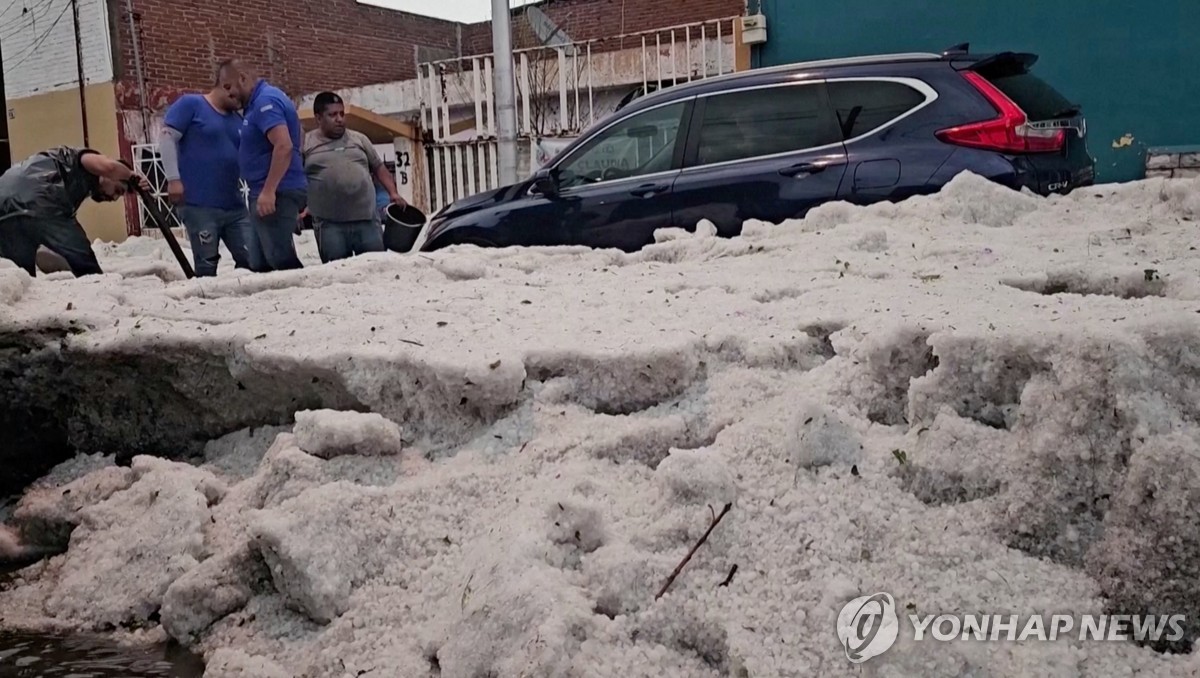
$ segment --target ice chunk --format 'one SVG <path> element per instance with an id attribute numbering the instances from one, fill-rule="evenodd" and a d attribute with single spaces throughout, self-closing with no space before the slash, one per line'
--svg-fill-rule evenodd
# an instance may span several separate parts
<path id="1" fill-rule="evenodd" d="M 1200 608 L 1200 528 L 1195 520 L 1194 509 L 1200 502 L 1200 443 L 1190 436 L 1178 433 L 1150 438 L 1133 453 L 1126 479 L 1107 517 L 1105 534 L 1090 550 L 1087 556 L 1088 568 L 1098 580 L 1114 613 L 1140 615 L 1188 614 L 1183 624 L 1184 637 L 1175 641 L 1162 640 L 1151 644 L 1159 649 L 1187 652 L 1200 631 L 1195 615 Z"/>
<path id="2" fill-rule="evenodd" d="M 905 323 L 888 325 L 866 336 L 860 336 L 848 330 L 831 335 L 831 341 L 838 356 L 846 359 L 838 362 L 842 368 L 837 376 L 837 391 L 846 395 L 849 401 L 866 414 L 867 420 L 890 425 L 896 425 L 915 421 L 908 413 L 910 387 L 915 379 L 926 374 L 939 365 L 928 340 L 930 329 Z"/>
<path id="3" fill-rule="evenodd" d="M 849 223 L 861 214 L 861 209 L 849 203 L 840 201 L 834 201 L 817 206 L 808 212 L 801 224 L 802 228 L 806 231 L 825 231 Z"/>
<path id="4" fill-rule="evenodd" d="M 963 172 L 950 181 L 936 197 L 922 197 L 899 205 L 901 212 L 911 214 L 923 208 L 932 202 L 936 202 L 943 218 L 956 219 L 968 224 L 978 224 L 990 227 L 1011 227 L 1019 219 L 1037 210 L 1042 202 L 1034 196 L 1018 192 L 970 172 Z"/>
<path id="5" fill-rule="evenodd" d="M 700 448 L 691 450 L 672 450 L 669 456 L 662 461 L 654 475 L 668 497 L 676 501 L 688 503 L 709 504 L 719 507 L 735 500 L 737 492 L 736 483 L 732 472 L 717 450 Z"/>
<path id="6" fill-rule="evenodd" d="M 221 648 L 217 650 L 207 661 L 203 678 L 290 678 L 291 674 L 272 661 L 264 657 L 251 655 L 236 649 Z"/>
<path id="7" fill-rule="evenodd" d="M 296 422 L 294 433 L 297 443 L 301 449 L 315 456 L 326 459 L 336 456 L 349 454 L 370 455 L 382 455 L 398 453 L 403 445 L 400 427 L 379 414 L 342 411 L 318 410 L 297 412 L 295 416 Z"/>
<path id="8" fill-rule="evenodd" d="M 235 486 L 233 492 L 245 500 L 246 505 L 252 508 L 262 508 L 280 503 L 295 496 L 308 489 L 318 486 L 327 479 L 323 466 L 323 461 L 298 449 L 294 435 L 285 433 L 278 435 L 253 476 L 246 481 Z"/>
<path id="9" fill-rule="evenodd" d="M 31 484 L 30 489 L 60 488 L 93 472 L 113 466 L 115 462 L 115 455 L 93 454 L 79 454 L 53 467 L 48 473 Z"/>
<path id="10" fill-rule="evenodd" d="M 882 229 L 872 229 L 866 232 L 854 243 L 854 249 L 867 252 L 882 252 L 888 250 L 888 241 L 887 232 Z"/>
<path id="11" fill-rule="evenodd" d="M 653 232 L 653 238 L 655 243 L 664 243 L 692 237 L 692 234 L 687 229 L 676 227 L 669 227 L 657 229 Z"/>
<path id="12" fill-rule="evenodd" d="M 58 584 L 46 603 L 47 611 L 61 619 L 102 627 L 147 622 L 156 613 L 169 586 L 204 557 L 204 529 L 210 520 L 208 493 L 219 491 L 220 483 L 209 474 L 183 464 L 138 457 L 134 461 L 134 472 L 139 476 L 132 486 L 81 512 L 81 523 L 72 534 Z"/>
<path id="13" fill-rule="evenodd" d="M 17 302 L 24 296 L 33 279 L 23 270 L 18 268 L 6 259 L 0 259 L 0 306 L 6 306 Z"/>
<path id="14" fill-rule="evenodd" d="M 252 548 L 247 540 L 233 549 L 208 559 L 173 582 L 166 591 L 162 603 L 161 618 L 164 629 L 173 637 L 185 645 L 193 645 L 201 634 L 220 619 L 243 607 L 252 598 L 254 583 L 269 576 L 259 553 Z"/>
<path id="15" fill-rule="evenodd" d="M 20 540 L 19 534 L 13 528 L 0 524 L 0 563 L 17 560 L 22 557 L 26 551 Z"/>
<path id="16" fill-rule="evenodd" d="M 1170 206 L 1177 214 L 1188 219 L 1200 219 L 1200 177 L 1184 181 L 1168 182 L 1163 189 L 1163 196 Z"/>
<path id="17" fill-rule="evenodd" d="M 129 487 L 134 481 L 133 469 L 110 466 L 93 472 L 61 487 L 42 486 L 29 492 L 22 498 L 13 514 L 13 522 L 20 530 L 25 542 L 56 552 L 66 549 L 72 532 L 79 523 L 79 514 L 81 510 L 106 500 L 114 494 Z"/>
<path id="18" fill-rule="evenodd" d="M 610 355 L 587 354 L 565 347 L 552 351 L 538 351 L 527 360 L 527 368 L 531 375 L 546 380 L 559 375 L 567 375 L 571 399 L 580 404 L 604 413 L 626 414 L 653 406 L 680 394 L 701 375 L 701 361 L 697 343 L 660 345 L 652 349 L 639 350 L 635 346 L 628 351 Z"/>
<path id="19" fill-rule="evenodd" d="M 842 415 L 836 411 L 814 403 L 803 403 L 797 410 L 790 460 L 793 464 L 805 470 L 823 466 L 836 465 L 848 466 L 861 462 L 864 447 L 859 434 L 843 420 Z"/>
<path id="20" fill-rule="evenodd" d="M 202 494 L 209 506 L 219 503 L 228 491 L 227 485 L 209 471 L 185 463 L 181 463 L 151 456 L 141 455 L 134 458 L 130 467 L 138 480 L 152 473 L 158 477 L 168 477 L 180 484 L 190 484 L 194 489 Z"/>
<path id="21" fill-rule="evenodd" d="M 575 498 L 566 498 L 549 504 L 543 514 L 550 543 L 556 546 L 561 560 L 551 559 L 550 563 L 558 567 L 578 567 L 581 555 L 593 552 L 605 543 L 608 537 L 602 514 L 598 506 L 590 502 Z"/>
<path id="22" fill-rule="evenodd" d="M 434 264 L 435 268 L 452 281 L 465 281 L 478 279 L 486 277 L 488 273 L 487 262 L 484 258 L 486 255 L 478 253 L 478 248 L 468 248 L 455 258 L 440 259 Z"/>
<path id="23" fill-rule="evenodd" d="M 444 676 L 518 676 L 534 670 L 541 676 L 567 678 L 572 654 L 587 637 L 595 619 L 583 590 L 568 584 L 564 571 L 528 558 L 518 539 L 509 542 L 492 544 L 464 562 L 476 564 L 461 580 L 467 582 L 461 609 L 457 604 L 445 614 L 443 641 L 434 653 Z M 522 576 L 510 576 L 519 570 Z"/>
<path id="24" fill-rule="evenodd" d="M 944 407 L 928 428 L 921 427 L 909 433 L 911 456 L 899 469 L 905 488 L 927 504 L 950 504 L 970 501 L 995 494 L 1008 476 L 1010 460 L 1018 456 L 1013 449 L 1017 442 L 1016 438 L 1007 432 L 958 416 L 948 405 Z"/>
<path id="25" fill-rule="evenodd" d="M 251 476 L 261 463 L 263 458 L 280 433 L 290 432 L 290 427 L 276 426 L 266 426 L 240 430 L 208 443 L 205 447 L 204 455 L 206 462 L 206 467 L 215 472 L 238 478 L 245 478 Z"/>
<path id="26" fill-rule="evenodd" d="M 264 510 L 252 526 L 253 537 L 278 590 L 292 607 L 318 623 L 327 624 L 348 610 L 352 586 L 351 569 L 358 555 L 341 527 L 332 531 L 324 531 L 325 526 L 280 511 Z"/>
<path id="27" fill-rule="evenodd" d="M 655 595 L 676 563 L 668 558 L 637 550 L 627 543 L 619 542 L 602 546 L 583 559 L 583 570 L 589 581 L 589 589 L 595 594 L 597 611 L 610 617 L 634 614 L 652 604 Z"/>
<path id="28" fill-rule="evenodd" d="M 350 483 L 337 482 L 326 484 L 303 493 L 276 508 L 263 510 L 257 513 L 250 526 L 253 543 L 265 562 L 276 588 L 291 607 L 319 623 L 329 623 L 347 610 L 352 587 L 362 578 L 366 564 L 377 551 L 389 552 L 389 535 L 394 531 L 384 515 L 393 514 L 383 490 L 373 488 L 366 490 Z M 374 511 L 363 512 L 368 504 Z"/>

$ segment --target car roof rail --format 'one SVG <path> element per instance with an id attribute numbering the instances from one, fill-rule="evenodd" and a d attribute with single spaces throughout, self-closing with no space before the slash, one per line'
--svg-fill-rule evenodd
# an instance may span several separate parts
<path id="1" fill-rule="evenodd" d="M 690 81 L 684 84 L 691 86 L 774 73 L 783 73 L 802 69 L 847 67 L 894 63 L 929 61 L 935 61 L 941 58 L 940 54 L 928 52 L 916 52 L 912 53 L 894 53 L 832 58 L 781 64 L 773 66 L 742 71 L 731 72 Z M 664 88 L 651 94 L 655 95 L 668 90 Z"/>
<path id="2" fill-rule="evenodd" d="M 705 77 L 658 89 L 633 99 L 638 101 L 655 100 L 672 93 L 686 92 L 696 87 L 729 81 L 806 69 L 864 66 L 911 62 L 935 62 L 946 57 L 940 54 L 929 52 L 914 52 L 912 53 L 893 53 L 833 58 L 783 64 L 762 68 L 726 73 L 720 75 Z"/>

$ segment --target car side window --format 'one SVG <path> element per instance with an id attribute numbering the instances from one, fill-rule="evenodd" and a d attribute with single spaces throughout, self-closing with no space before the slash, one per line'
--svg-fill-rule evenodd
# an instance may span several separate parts
<path id="1" fill-rule="evenodd" d="M 557 166 L 560 189 L 668 171 L 672 168 L 675 146 L 687 102 L 682 101 L 641 112 L 621 121 L 601 132 Z"/>
<path id="2" fill-rule="evenodd" d="M 831 113 L 823 101 L 818 83 L 746 90 L 711 96 L 706 99 L 697 150 L 696 164 L 703 165 L 804 150 L 839 142 L 840 136 Z"/>
<path id="3" fill-rule="evenodd" d="M 827 83 L 829 94 L 844 139 L 855 138 L 883 126 L 925 102 L 927 96 L 908 85 L 897 82 L 876 80 L 872 81 L 835 81 Z"/>

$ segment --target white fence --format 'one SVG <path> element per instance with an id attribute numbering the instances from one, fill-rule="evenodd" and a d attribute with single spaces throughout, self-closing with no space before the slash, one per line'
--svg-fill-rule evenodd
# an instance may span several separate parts
<path id="1" fill-rule="evenodd" d="M 514 74 L 517 95 L 519 171 L 527 175 L 539 166 L 538 142 L 543 139 L 571 139 L 614 111 L 624 96 L 736 71 L 735 21 L 732 17 L 581 42 L 515 51 Z M 498 188 L 495 101 L 493 82 L 494 56 L 490 54 L 423 63 L 418 66 L 422 126 L 429 134 L 429 206 L 432 212 L 471 194 Z"/>

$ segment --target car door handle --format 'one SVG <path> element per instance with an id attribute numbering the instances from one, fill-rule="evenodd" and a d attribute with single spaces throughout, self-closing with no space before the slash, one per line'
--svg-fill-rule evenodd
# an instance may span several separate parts
<path id="1" fill-rule="evenodd" d="M 649 197 L 667 190 L 668 186 L 664 184 L 643 184 L 631 190 L 630 193 L 637 197 Z"/>
<path id="2" fill-rule="evenodd" d="M 790 177 L 796 177 L 803 174 L 814 174 L 824 171 L 828 165 L 824 163 L 813 163 L 805 162 L 792 165 L 779 170 L 779 174 Z"/>

